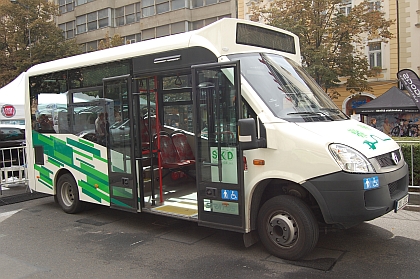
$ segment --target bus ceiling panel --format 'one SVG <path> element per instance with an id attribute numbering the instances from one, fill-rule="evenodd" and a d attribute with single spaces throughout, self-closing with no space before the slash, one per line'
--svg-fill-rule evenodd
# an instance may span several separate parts
<path id="1" fill-rule="evenodd" d="M 218 61 L 216 55 L 209 50 L 205 48 L 201 47 L 192 47 L 190 48 L 180 49 L 159 53 L 137 57 L 133 59 L 133 71 L 134 75 L 155 73 L 165 71 L 171 71 L 175 70 L 180 69 L 190 68 L 191 65 L 198 64 L 213 63 Z"/>

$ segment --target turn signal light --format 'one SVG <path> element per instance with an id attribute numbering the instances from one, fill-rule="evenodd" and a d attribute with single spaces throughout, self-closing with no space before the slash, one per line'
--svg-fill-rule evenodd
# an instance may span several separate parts
<path id="1" fill-rule="evenodd" d="M 265 165 L 265 160 L 261 159 L 254 159 L 253 162 L 254 165 Z"/>

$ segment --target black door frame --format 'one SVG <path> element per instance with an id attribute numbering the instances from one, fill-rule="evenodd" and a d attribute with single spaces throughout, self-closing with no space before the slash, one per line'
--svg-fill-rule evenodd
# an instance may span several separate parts
<path id="1" fill-rule="evenodd" d="M 239 146 L 237 124 L 236 125 L 236 142 L 228 147 L 236 147 L 237 183 L 226 183 L 220 182 L 202 181 L 201 167 L 217 168 L 220 181 L 222 168 L 221 155 L 217 157 L 218 163 L 204 162 L 204 158 L 196 158 L 197 194 L 199 217 L 199 225 L 218 228 L 222 228 L 234 231 L 243 232 L 245 228 L 245 199 L 243 171 L 243 153 Z M 235 92 L 234 102 L 236 123 L 242 114 L 241 110 L 240 63 L 239 61 L 228 61 L 230 62 L 215 63 L 196 65 L 191 66 L 192 74 L 194 113 L 195 143 L 196 157 L 200 154 L 200 142 L 202 139 L 201 131 L 200 98 L 201 93 L 199 87 L 200 79 L 197 72 L 204 70 L 221 70 L 227 68 L 231 68 L 234 72 L 233 77 Z M 221 206 L 232 207 L 238 209 L 238 213 L 228 214 L 216 209 Z M 207 106 L 214 101 L 217 103 L 219 98 L 213 98 L 220 91 L 216 83 L 210 102 Z M 225 192 L 232 194 L 238 194 L 237 199 L 226 198 Z M 221 154 L 221 140 L 217 140 L 217 146 L 218 154 Z M 209 145 L 211 140 L 209 135 L 207 140 Z M 210 145 L 207 150 L 210 152 Z M 216 108 L 220 106 L 216 103 Z"/>

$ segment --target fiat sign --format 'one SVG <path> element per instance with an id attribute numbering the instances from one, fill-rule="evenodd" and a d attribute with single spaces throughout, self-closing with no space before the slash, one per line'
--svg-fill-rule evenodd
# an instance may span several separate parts
<path id="1" fill-rule="evenodd" d="M 4 117 L 9 118 L 13 117 L 16 113 L 16 108 L 12 105 L 10 105 L 6 104 L 1 107 L 1 113 Z"/>

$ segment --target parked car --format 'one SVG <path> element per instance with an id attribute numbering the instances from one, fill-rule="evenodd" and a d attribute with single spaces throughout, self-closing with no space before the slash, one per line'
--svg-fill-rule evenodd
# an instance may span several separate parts
<path id="1" fill-rule="evenodd" d="M 109 139 L 113 147 L 123 146 L 129 144 L 129 130 L 130 128 L 129 123 L 130 125 L 129 120 L 124 120 L 126 121 L 120 121 L 116 122 L 109 127 L 110 138 Z M 85 139 L 95 142 L 97 142 L 96 134 L 94 129 L 89 129 L 91 130 L 86 130 L 79 133 L 76 135 L 78 136 Z"/>
<path id="2" fill-rule="evenodd" d="M 0 124 L 0 148 L 17 147 L 24 145 L 25 145 L 25 129 L 24 125 L 18 125 Z"/>
<path id="3" fill-rule="evenodd" d="M 24 150 L 25 142 L 25 132 L 24 125 L 18 125 L 0 124 L 0 169 L 5 167 L 16 166 L 21 166 L 25 164 L 25 154 Z M 4 179 L 4 174 L 5 173 L 1 172 L 1 179 Z"/>

